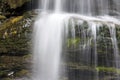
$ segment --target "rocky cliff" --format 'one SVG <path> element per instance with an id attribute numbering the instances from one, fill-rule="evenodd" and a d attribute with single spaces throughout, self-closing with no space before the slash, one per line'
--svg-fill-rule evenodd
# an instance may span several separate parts
<path id="1" fill-rule="evenodd" d="M 31 53 L 29 50 L 30 50 L 31 42 L 31 35 L 32 27 L 36 14 L 35 14 L 32 6 L 33 6 L 32 0 L 0 0 L 0 80 L 13 80 L 13 78 L 19 78 L 30 75 L 29 68 L 25 66 L 29 66 L 30 65 Z"/>

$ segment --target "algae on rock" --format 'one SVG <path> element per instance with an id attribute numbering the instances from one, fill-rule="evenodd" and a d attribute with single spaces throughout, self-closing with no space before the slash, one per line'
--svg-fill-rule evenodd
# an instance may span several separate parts
<path id="1" fill-rule="evenodd" d="M 31 64 L 31 52 L 29 51 L 32 44 L 31 41 L 32 23 L 33 25 L 35 15 L 32 14 L 35 12 L 31 11 L 29 12 L 25 12 L 23 15 L 11 17 L 9 19 L 5 19 L 0 25 L 0 34 L 1 32 L 0 37 L 0 80 L 18 78 L 26 76 L 30 77 L 30 70 L 29 68 L 31 67 L 27 67 Z M 10 72 L 14 72 L 13 77 L 12 76 L 8 76 L 8 75 Z"/>
<path id="2" fill-rule="evenodd" d="M 8 4 L 10 7 L 10 8 L 14 8 L 14 9 L 21 6 L 25 3 L 29 1 L 32 1 L 30 0 L 5 0 Z"/>

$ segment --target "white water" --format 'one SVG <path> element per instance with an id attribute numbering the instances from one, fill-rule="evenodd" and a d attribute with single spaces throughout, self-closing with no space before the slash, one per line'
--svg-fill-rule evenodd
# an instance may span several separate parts
<path id="1" fill-rule="evenodd" d="M 116 15 L 120 15 L 120 7 L 119 3 L 120 5 L 120 0 L 39 0 L 40 8 L 41 9 L 43 10 L 44 8 L 44 10 L 55 11 L 55 8 L 58 12 L 60 11 L 72 13 L 76 13 L 84 15 L 107 15 L 111 14 Z"/>
<path id="2" fill-rule="evenodd" d="M 97 54 L 97 31 L 99 31 L 99 29 L 102 25 L 109 25 L 107 27 L 109 27 L 110 35 L 111 35 L 111 41 L 112 41 L 113 49 L 114 49 L 115 66 L 114 66 L 115 68 L 120 68 L 120 66 L 118 61 L 119 61 L 119 58 L 117 57 L 119 55 L 118 45 L 117 45 L 116 34 L 115 34 L 115 28 L 112 28 L 116 26 L 112 26 L 114 25 L 117 24 L 117 25 L 120 25 L 120 21 L 119 20 L 112 17 L 109 17 L 109 16 L 102 16 L 102 17 L 88 17 L 88 16 L 83 16 L 83 15 L 91 15 L 97 14 L 97 12 L 101 15 L 108 15 L 109 14 L 109 9 L 108 9 L 110 5 L 108 4 L 109 1 L 108 0 L 95 0 L 98 1 L 96 2 L 97 4 L 95 5 L 95 3 L 94 0 L 42 0 L 40 2 L 42 6 L 42 8 L 40 7 L 42 10 L 43 13 L 42 14 L 40 13 L 37 20 L 36 21 L 34 25 L 34 31 L 33 31 L 33 35 L 34 37 L 33 43 L 33 76 L 32 76 L 32 80 L 60 80 L 60 78 L 62 73 L 62 75 L 66 75 L 64 73 L 61 72 L 64 70 L 64 67 L 61 67 L 61 64 L 63 63 L 64 60 L 63 60 L 63 58 L 61 57 L 62 56 L 63 49 L 62 46 L 65 46 L 62 44 L 67 41 L 64 41 L 67 38 L 67 36 L 70 35 L 68 33 L 69 30 L 68 27 L 70 27 L 69 24 L 73 25 L 71 26 L 71 33 L 72 33 L 72 37 L 74 39 L 76 38 L 75 32 L 76 33 L 75 26 L 76 26 L 76 22 L 77 24 L 82 25 L 85 20 L 87 23 L 89 28 L 88 33 L 83 32 L 83 34 L 81 34 L 83 36 L 83 42 L 81 42 L 81 44 L 78 45 L 83 47 L 79 47 L 79 49 L 81 49 L 82 50 L 82 52 L 79 52 L 83 54 L 83 57 L 82 57 L 84 61 L 86 61 L 86 63 L 87 65 L 85 65 L 89 67 L 92 62 L 95 68 L 98 66 L 98 54 Z M 94 78 L 91 78 L 90 80 L 99 80 L 99 76 L 98 77 L 99 73 L 96 70 L 94 74 Z M 93 43 L 94 48 L 93 51 L 91 52 L 90 48 L 91 49 L 91 45 Z M 95 9 L 96 8 L 96 5 L 99 6 L 98 11 L 96 11 L 97 9 Z M 79 14 L 72 14 L 72 13 L 81 13 L 82 15 Z M 115 6 L 117 8 L 117 11 L 120 11 L 118 10 L 118 5 L 117 6 Z M 93 55 L 93 61 L 92 58 L 90 56 Z M 90 33 L 89 36 L 87 36 L 89 32 Z M 99 5 L 97 5 L 98 3 L 101 3 Z M 72 13 L 68 13 L 68 12 L 72 12 Z M 91 37 L 88 39 L 88 37 Z M 66 36 L 65 38 L 64 36 Z M 87 41 L 87 39 L 89 40 Z M 74 80 L 76 80 L 75 78 Z M 118 0 L 117 1 L 119 2 Z M 93 42 L 92 41 L 93 40 Z M 69 80 L 69 78 L 68 79 Z"/>
<path id="3" fill-rule="evenodd" d="M 34 31 L 35 35 L 34 40 L 35 47 L 34 45 L 34 59 L 35 64 L 34 66 L 35 72 L 34 76 L 36 78 L 32 80 L 58 80 L 60 72 L 59 68 L 61 59 L 60 58 L 62 51 L 62 37 L 64 33 L 64 16 L 62 16 L 58 14 L 48 14 L 50 15 L 46 15 L 35 22 Z"/>

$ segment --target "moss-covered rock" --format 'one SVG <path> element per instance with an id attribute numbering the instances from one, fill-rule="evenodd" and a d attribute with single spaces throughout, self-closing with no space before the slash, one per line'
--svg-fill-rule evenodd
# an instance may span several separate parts
<path id="1" fill-rule="evenodd" d="M 31 64 L 30 60 L 31 62 L 31 56 L 27 57 L 26 56 L 26 55 L 23 56 L 0 56 L 0 80 L 1 78 L 10 77 L 14 76 L 14 78 L 19 77 L 20 77 L 30 76 L 30 70 L 29 69 L 31 68 L 27 66 L 31 65 Z M 14 73 L 12 75 L 8 75 L 12 72 Z"/>
<path id="2" fill-rule="evenodd" d="M 120 69 L 117 69 L 113 67 L 96 67 L 96 69 L 98 72 L 102 72 L 111 73 L 115 73 L 120 74 Z"/>
<path id="3" fill-rule="evenodd" d="M 8 4 L 10 7 L 10 8 L 14 8 L 14 9 L 21 6 L 25 3 L 29 1 L 32 1 L 30 0 L 5 0 Z"/>
<path id="4" fill-rule="evenodd" d="M 30 15 L 33 15 L 29 13 L 31 12 L 28 12 L 23 15 L 15 17 L 13 17 L 4 21 L 0 26 L 0 34 L 1 32 L 0 37 L 0 53 L 17 53 L 15 52 L 20 53 L 22 52 L 23 54 L 24 52 L 29 50 L 28 44 L 29 46 L 30 44 L 29 45 L 30 41 L 30 37 L 31 39 L 30 35 L 32 30 L 31 31 L 32 26 L 31 28 L 33 21 L 32 16 Z"/>
<path id="5" fill-rule="evenodd" d="M 24 76 L 28 76 L 30 72 L 28 71 L 30 71 L 28 67 L 31 63 L 31 55 L 29 49 L 30 51 L 31 41 L 31 37 L 32 25 L 34 21 L 34 17 L 37 15 L 33 13 L 35 12 L 33 11 L 31 11 L 32 1 L 30 0 L 0 0 L 0 80 L 13 80 L 13 78 L 20 78 Z M 9 76 L 8 74 L 11 72 L 14 72 L 14 74 Z M 27 9 L 28 7 L 29 5 L 29 9 Z"/>
<path id="6" fill-rule="evenodd" d="M 26 76 L 30 77 L 30 72 L 28 70 L 24 69 L 21 70 L 15 73 L 15 76 L 20 77 L 28 77 Z"/>
<path id="7" fill-rule="evenodd" d="M 0 80 L 3 80 L 9 78 L 7 79 L 11 79 L 13 80 L 13 78 L 14 75 L 14 79 L 15 78 L 18 78 L 26 76 L 29 76 L 29 74 L 28 74 L 30 70 L 28 69 L 31 67 L 27 67 L 31 64 L 31 54 L 29 50 L 30 50 L 31 43 L 31 39 L 32 23 L 34 22 L 34 18 L 35 16 L 34 11 L 28 11 L 30 12 L 25 12 L 23 15 L 11 17 L 3 21 L 4 22 L 0 24 L 0 34 L 1 32 L 0 37 Z M 11 71 L 15 73 L 13 75 L 13 76 L 12 76 L 8 76 L 8 75 Z"/>
<path id="8" fill-rule="evenodd" d="M 0 20 L 5 19 L 6 19 L 6 17 L 2 15 L 0 15 Z"/>
<path id="9" fill-rule="evenodd" d="M 31 5 L 32 7 L 31 3 L 32 5 L 32 0 L 0 0 L 0 15 L 3 15 L 7 17 L 16 16 L 20 15 L 27 11 L 32 10 L 32 9 Z M 29 7 L 28 8 L 28 6 L 29 6 Z"/>
<path id="10" fill-rule="evenodd" d="M 20 7 L 27 2 L 32 1 L 30 0 L 1 0 L 0 3 L 0 8 L 5 8 L 5 4 L 9 6 L 10 6 L 11 10 L 13 8 L 14 9 L 18 7 Z"/>
<path id="11" fill-rule="evenodd" d="M 71 38 L 73 39 L 68 39 L 67 42 L 67 46 L 70 50 L 71 47 L 71 49 L 76 47 L 77 48 L 78 47 L 80 42 L 80 38 Z"/>

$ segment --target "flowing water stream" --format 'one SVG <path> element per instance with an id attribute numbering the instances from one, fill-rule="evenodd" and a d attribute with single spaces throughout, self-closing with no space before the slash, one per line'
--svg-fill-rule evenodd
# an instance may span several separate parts
<path id="1" fill-rule="evenodd" d="M 115 18 L 116 16 L 118 17 L 120 10 L 119 5 L 120 1 L 118 0 L 40 0 L 39 2 L 40 6 L 39 7 L 41 11 L 38 16 L 37 20 L 34 24 L 33 37 L 33 71 L 32 80 L 120 80 L 120 62 L 119 47 L 118 43 L 119 39 L 120 22 L 119 19 Z"/>

